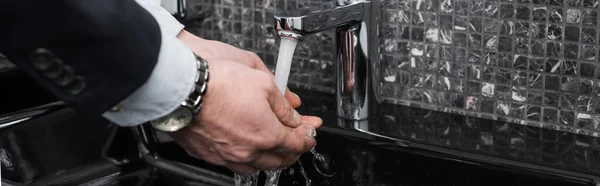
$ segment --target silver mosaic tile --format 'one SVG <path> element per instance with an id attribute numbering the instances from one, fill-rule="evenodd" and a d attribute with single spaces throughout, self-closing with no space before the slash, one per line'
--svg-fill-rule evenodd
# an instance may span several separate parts
<path id="1" fill-rule="evenodd" d="M 598 136 L 600 131 L 598 124 L 600 101 L 598 97 L 600 75 L 598 61 L 598 7 L 600 2 L 596 0 L 437 0 L 430 1 L 415 0 L 383 0 L 380 4 L 380 37 L 382 37 L 381 60 L 385 68 L 381 94 L 391 102 L 408 105 L 417 105 L 423 108 L 511 122 Z M 398 81 L 407 74 L 411 76 L 401 79 L 413 79 L 408 83 Z M 425 86 L 425 79 L 432 83 Z"/>

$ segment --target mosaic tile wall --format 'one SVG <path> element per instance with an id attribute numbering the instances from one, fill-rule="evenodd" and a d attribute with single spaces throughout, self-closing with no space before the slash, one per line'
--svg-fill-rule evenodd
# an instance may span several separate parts
<path id="1" fill-rule="evenodd" d="M 600 75 L 597 55 L 599 49 L 598 12 L 600 0 L 380 0 L 379 32 L 381 52 L 380 93 L 385 100 L 404 105 L 531 125 L 598 136 L 600 118 L 600 98 Z M 188 27 L 201 36 L 226 42 L 258 53 L 269 66 L 273 69 L 278 48 L 278 40 L 273 33 L 272 17 L 275 11 L 318 5 L 324 1 L 304 0 L 200 0 L 196 6 L 213 11 L 209 18 L 188 23 Z M 290 83 L 305 87 L 330 92 L 334 91 L 334 72 L 333 65 L 335 40 L 332 32 L 325 32 L 305 38 L 296 51 Z"/>
<path id="2" fill-rule="evenodd" d="M 407 0 L 395 1 L 391 0 L 382 2 L 380 30 L 382 41 L 383 64 L 388 66 L 383 72 L 384 82 L 382 92 L 400 103 L 431 109 L 489 118 L 595 135 L 597 131 L 600 117 L 597 113 L 600 109 L 600 90 L 597 53 L 598 49 L 598 0 L 427 0 Z"/>

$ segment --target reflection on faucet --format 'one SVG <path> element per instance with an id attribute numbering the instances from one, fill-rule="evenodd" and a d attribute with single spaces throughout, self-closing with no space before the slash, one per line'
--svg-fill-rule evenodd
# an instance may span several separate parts
<path id="1" fill-rule="evenodd" d="M 353 93 L 350 91 L 354 88 L 355 78 L 354 74 L 355 62 L 354 57 L 355 57 L 353 48 L 354 44 L 354 39 L 349 37 L 353 37 L 354 33 L 352 30 L 349 30 L 344 33 L 344 35 L 346 39 L 344 39 L 344 49 L 342 53 L 342 54 L 346 60 L 345 60 L 341 62 L 347 63 L 342 65 L 344 68 L 344 73 L 345 77 L 343 79 L 345 80 L 345 84 L 347 88 L 343 93 L 349 96 Z"/>
<path id="2" fill-rule="evenodd" d="M 370 107 L 374 107 L 378 103 L 375 99 L 375 90 L 373 82 L 375 65 L 377 65 L 378 52 L 375 21 L 377 13 L 377 5 L 372 5 L 370 0 L 339 0 L 331 3 L 326 3 L 322 6 L 317 8 L 304 8 L 293 10 L 278 12 L 275 16 L 275 23 L 277 34 L 281 37 L 286 37 L 300 40 L 305 36 L 330 29 L 336 28 L 337 53 L 336 73 L 337 81 L 336 89 L 337 95 L 337 113 L 339 117 L 354 120 L 363 120 L 369 117 Z"/>

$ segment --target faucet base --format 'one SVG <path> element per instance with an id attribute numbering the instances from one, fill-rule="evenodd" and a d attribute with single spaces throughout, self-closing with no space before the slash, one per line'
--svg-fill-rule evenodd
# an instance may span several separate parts
<path id="1" fill-rule="evenodd" d="M 361 21 L 351 25 L 341 26 L 337 28 L 336 40 L 338 50 L 337 54 L 336 73 L 337 80 L 336 85 L 337 113 L 340 118 L 352 120 L 366 120 L 369 116 L 370 106 L 374 95 L 372 77 L 372 66 L 373 57 L 379 57 L 376 55 L 369 55 L 375 53 L 370 49 L 375 48 L 374 43 L 371 38 L 375 33 L 370 25 L 374 20 L 371 14 L 371 2 L 362 2 L 363 9 L 362 13 L 364 17 Z"/>

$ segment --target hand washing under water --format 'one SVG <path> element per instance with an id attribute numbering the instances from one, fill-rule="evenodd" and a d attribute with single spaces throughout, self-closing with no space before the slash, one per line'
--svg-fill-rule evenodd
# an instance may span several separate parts
<path id="1" fill-rule="evenodd" d="M 284 95 L 286 90 L 293 56 L 296 46 L 298 41 L 294 39 L 288 38 L 282 38 L 276 66 L 275 79 L 275 83 L 279 90 L 282 95 Z M 256 186 L 258 181 L 258 173 L 248 176 L 235 175 L 234 177 L 236 186 Z M 277 169 L 279 170 L 265 171 L 266 179 L 265 186 L 277 186 L 282 169 Z M 303 125 L 307 129 L 306 134 L 312 137 L 316 136 L 316 132 L 314 128 Z"/>

